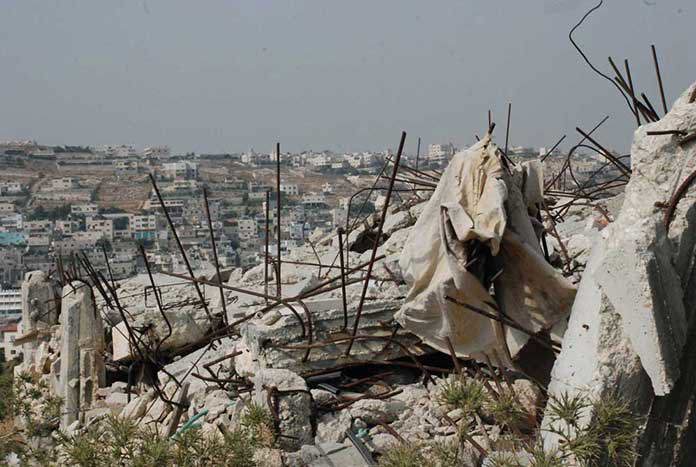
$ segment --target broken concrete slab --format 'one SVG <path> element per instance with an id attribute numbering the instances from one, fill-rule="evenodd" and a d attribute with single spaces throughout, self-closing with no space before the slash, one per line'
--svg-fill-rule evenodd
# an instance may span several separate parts
<path id="1" fill-rule="evenodd" d="M 104 330 L 101 318 L 95 307 L 91 288 L 85 284 L 77 281 L 63 287 L 61 307 L 62 343 L 61 349 L 60 394 L 64 401 L 63 416 L 61 420 L 61 427 L 66 428 L 79 418 L 97 397 L 96 390 L 105 385 L 105 370 L 103 358 L 104 348 Z"/>
<path id="2" fill-rule="evenodd" d="M 397 344 L 385 345 L 394 330 L 386 324 L 391 321 L 396 308 L 395 302 L 387 300 L 374 300 L 365 304 L 360 322 L 359 335 L 363 337 L 355 341 L 349 358 L 343 356 L 350 336 L 343 328 L 344 319 L 341 298 L 329 298 L 304 302 L 312 316 L 312 342 L 323 341 L 334 341 L 317 348 L 312 348 L 307 359 L 303 361 L 306 353 L 307 337 L 302 338 L 302 326 L 297 318 L 290 310 L 279 308 L 283 318 L 268 326 L 258 321 L 250 322 L 241 327 L 242 340 L 239 347 L 248 351 L 235 358 L 235 366 L 240 374 L 253 374 L 259 368 L 284 368 L 299 372 L 330 367 L 340 363 L 367 361 L 378 358 L 387 360 L 406 356 L 404 349 Z M 421 354 L 425 351 L 415 346 L 419 339 L 407 333 L 399 333 L 394 340 L 411 349 L 414 354 Z M 307 322 L 306 315 L 302 307 L 294 304 L 303 321 Z M 348 324 L 354 319 L 356 309 L 350 309 L 348 315 Z M 304 332 L 309 332 L 307 326 Z"/>
<path id="3" fill-rule="evenodd" d="M 28 335 L 35 331 L 46 329 L 58 322 L 59 307 L 60 301 L 55 285 L 44 271 L 31 271 L 26 274 L 21 286 L 22 312 L 22 329 L 23 335 Z M 35 339 L 23 344 L 24 362 L 33 362 L 34 351 L 39 344 Z"/>
<path id="4" fill-rule="evenodd" d="M 631 407 L 637 415 L 648 415 L 648 409 L 677 386 L 681 388 L 681 400 L 693 397 L 693 388 L 685 394 L 680 382 L 685 358 L 691 358 L 683 351 L 695 301 L 683 286 L 693 281 L 692 266 L 683 257 L 694 257 L 694 243 L 692 226 L 695 219 L 696 196 L 691 195 L 679 202 L 681 218 L 673 221 L 667 234 L 664 213 L 660 207 L 671 195 L 687 174 L 696 169 L 696 149 L 695 145 L 681 146 L 674 135 L 647 135 L 648 131 L 696 127 L 696 105 L 688 102 L 690 89 L 678 99 L 669 113 L 658 122 L 644 125 L 636 130 L 631 152 L 633 173 L 627 186 L 623 205 L 615 222 L 602 231 L 603 240 L 595 245 L 583 276 L 564 339 L 563 348 L 553 369 L 549 393 L 553 396 L 583 392 L 588 397 L 603 397 L 607 395 L 630 396 Z M 551 446 L 558 440 L 547 434 L 544 441 Z M 647 425 L 660 425 L 657 412 Z M 673 446 L 675 452 L 686 449 Z"/>

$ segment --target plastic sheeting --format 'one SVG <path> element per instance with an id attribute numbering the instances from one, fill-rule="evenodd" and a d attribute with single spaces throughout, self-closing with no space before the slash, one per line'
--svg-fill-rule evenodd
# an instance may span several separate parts
<path id="1" fill-rule="evenodd" d="M 569 313 L 575 294 L 575 287 L 544 260 L 531 216 L 542 200 L 543 180 L 540 163 L 536 161 L 515 166 L 509 170 L 501 165 L 497 148 L 487 136 L 468 150 L 457 153 L 444 172 L 436 189 L 411 232 L 400 258 L 400 267 L 410 288 L 405 302 L 395 317 L 405 329 L 417 335 L 427 344 L 443 352 L 448 352 L 446 337 L 450 339 L 457 355 L 481 360 L 492 357 L 508 365 L 528 340 L 529 334 L 507 326 L 451 301 L 447 297 L 494 315 L 502 313 L 524 328 L 535 333 L 543 329 L 548 329 Z"/>

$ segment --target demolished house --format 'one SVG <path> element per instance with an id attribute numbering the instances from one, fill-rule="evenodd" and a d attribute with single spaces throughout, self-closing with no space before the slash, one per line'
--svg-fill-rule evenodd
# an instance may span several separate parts
<path id="1" fill-rule="evenodd" d="M 286 257 L 266 251 L 265 263 L 250 269 L 175 272 L 152 272 L 143 249 L 148 273 L 117 282 L 94 269 L 85 254 L 70 265 L 60 264 L 55 275 L 29 272 L 22 287 L 24 361 L 14 372 L 33 374 L 46 383 L 46 391 L 61 398 L 60 430 L 77 436 L 113 416 L 130 419 L 169 440 L 196 428 L 209 437 L 221 437 L 239 427 L 250 407 L 259 407 L 270 415 L 271 441 L 256 449 L 254 460 L 258 465 L 373 465 L 397 446 L 421 445 L 428 454 L 438 441 L 454 447 L 456 465 L 495 465 L 495 457 L 504 452 L 517 465 L 530 465 L 537 441 L 550 456 L 568 449 L 567 442 L 602 416 L 591 402 L 615 398 L 640 419 L 629 442 L 635 465 L 687 465 L 695 445 L 692 408 L 695 392 L 692 356 L 695 280 L 694 267 L 696 192 L 690 188 L 696 173 L 696 85 L 692 85 L 663 117 L 653 116 L 634 133 L 630 168 L 595 143 L 617 171 L 618 185 L 605 185 L 600 196 L 590 197 L 588 186 L 578 186 L 570 202 L 545 184 L 540 160 L 515 164 L 493 141 L 493 126 L 475 145 L 455 155 L 443 173 L 401 165 L 405 133 L 396 156 L 387 161 L 370 194 L 384 194 L 381 212 L 352 219 L 334 235 L 315 239 Z M 572 421 L 558 416 L 558 405 L 576 396 L 587 400 Z M 612 455 L 596 454 L 598 464 L 615 465 Z M 569 458 L 583 465 L 581 454 L 570 452 Z M 39 399 L 32 410 L 43 410 Z"/>

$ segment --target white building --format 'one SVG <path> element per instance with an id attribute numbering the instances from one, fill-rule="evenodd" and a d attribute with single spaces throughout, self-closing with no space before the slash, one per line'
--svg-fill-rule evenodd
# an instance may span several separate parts
<path id="1" fill-rule="evenodd" d="M 5 202 L 0 202 L 0 216 L 11 215 L 15 213 L 15 207 L 13 203 Z"/>
<path id="2" fill-rule="evenodd" d="M 131 230 L 157 230 L 157 220 L 156 216 L 152 215 L 131 215 L 130 222 Z"/>
<path id="3" fill-rule="evenodd" d="M 196 179 L 198 176 L 198 166 L 196 163 L 185 161 L 181 161 L 179 162 L 163 163 L 161 172 L 163 177 L 171 179 Z"/>
<path id="4" fill-rule="evenodd" d="M 290 196 L 298 196 L 300 192 L 298 184 L 281 183 L 280 188 L 281 193 L 284 193 Z"/>
<path id="5" fill-rule="evenodd" d="M 71 214 L 77 215 L 92 216 L 97 214 L 99 209 L 97 203 L 84 203 L 80 204 L 71 204 Z"/>
<path id="6" fill-rule="evenodd" d="M 58 219 L 55 223 L 55 230 L 65 235 L 70 235 L 74 231 L 79 230 L 79 222 L 67 219 Z"/>
<path id="7" fill-rule="evenodd" d="M 0 290 L 0 319 L 13 318 L 21 317 L 22 311 L 21 289 L 6 289 L 4 290 Z"/>
<path id="8" fill-rule="evenodd" d="M 147 158 L 156 158 L 163 159 L 171 157 L 171 149 L 167 146 L 152 146 L 150 147 L 146 147 L 143 152 L 143 156 Z"/>
<path id="9" fill-rule="evenodd" d="M 21 183 L 14 181 L 4 181 L 0 183 L 0 194 L 17 194 L 22 191 L 22 187 Z"/>
<path id="10" fill-rule="evenodd" d="M 23 215 L 20 213 L 16 213 L 14 214 L 4 214 L 0 215 L 0 227 L 7 229 L 19 230 L 23 230 Z"/>
<path id="11" fill-rule="evenodd" d="M 137 157 L 138 153 L 134 147 L 130 145 L 107 145 L 96 148 L 95 152 L 103 154 L 106 158 L 120 158 Z"/>
<path id="12" fill-rule="evenodd" d="M 306 193 L 302 195 L 302 204 L 325 204 L 326 200 L 324 194 L 320 193 L 310 192 L 311 193 Z"/>
<path id="13" fill-rule="evenodd" d="M 49 234 L 53 229 L 54 224 L 51 220 L 46 219 L 42 220 L 24 221 L 23 224 L 23 228 L 24 232 L 29 233 L 42 233 Z"/>
<path id="14" fill-rule="evenodd" d="M 257 237 L 257 223 L 255 219 L 251 218 L 242 218 L 237 220 L 238 230 L 238 234 L 241 240 L 246 240 L 251 239 Z"/>
<path id="15" fill-rule="evenodd" d="M 316 168 L 327 168 L 331 166 L 332 162 L 331 158 L 325 154 L 312 154 L 308 159 L 308 163 Z"/>
<path id="16" fill-rule="evenodd" d="M 55 179 L 51 180 L 49 187 L 48 186 L 49 190 L 58 191 L 72 190 L 79 187 L 78 179 L 71 177 L 61 177 L 63 178 Z"/>
<path id="17" fill-rule="evenodd" d="M 428 161 L 435 163 L 440 163 L 445 162 L 454 155 L 455 151 L 454 146 L 450 143 L 446 144 L 432 144 L 428 146 Z"/>
<path id="18" fill-rule="evenodd" d="M 98 217 L 88 217 L 86 220 L 86 232 L 96 232 L 101 233 L 102 237 L 110 241 L 113 241 L 113 219 Z"/>
<path id="19" fill-rule="evenodd" d="M 21 352 L 21 348 L 19 346 L 15 346 L 14 342 L 18 334 L 18 322 L 8 322 L 0 325 L 0 350 L 3 355 L 3 360 L 8 361 L 14 359 Z"/>
<path id="20" fill-rule="evenodd" d="M 63 256 L 68 256 L 73 253 L 77 253 L 83 250 L 90 250 L 95 248 L 97 240 L 101 239 L 101 234 L 97 232 L 77 232 L 72 237 L 68 237 L 60 240 L 55 240 L 53 243 L 53 248 L 56 253 L 59 253 Z"/>

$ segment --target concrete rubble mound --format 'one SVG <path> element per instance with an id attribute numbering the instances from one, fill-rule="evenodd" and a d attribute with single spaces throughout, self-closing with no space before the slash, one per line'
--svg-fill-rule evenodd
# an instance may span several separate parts
<path id="1" fill-rule="evenodd" d="M 491 131 L 469 149 L 456 154 L 443 173 L 399 165 L 402 148 L 384 167 L 394 169 L 377 207 L 381 212 L 358 216 L 333 235 L 313 236 L 309 243 L 282 257 L 266 253 L 263 263 L 253 268 L 183 274 L 151 270 L 143 250 L 148 273 L 120 282 L 106 280 L 85 260 L 81 269 L 51 277 L 41 272 L 28 273 L 22 286 L 24 360 L 14 372 L 35 374 L 63 403 L 59 424 L 65 433 L 80 434 L 113 416 L 129 419 L 172 441 L 191 429 L 221 439 L 238 429 L 248 429 L 251 416 L 260 427 L 254 458 L 257 465 L 299 466 L 372 465 L 396 448 L 415 448 L 426 464 L 453 446 L 456 462 L 431 461 L 438 465 L 495 465 L 498 450 L 522 465 L 536 465 L 513 439 L 533 445 L 539 432 L 547 452 L 562 448 L 557 401 L 577 394 L 594 401 L 621 398 L 641 420 L 633 448 L 639 455 L 635 465 L 685 465 L 696 449 L 692 408 L 696 400 L 695 332 L 696 286 L 696 190 L 688 190 L 696 175 L 696 144 L 686 136 L 696 130 L 695 85 L 691 86 L 662 119 L 640 126 L 635 132 L 625 190 L 615 190 L 590 204 L 562 205 L 548 193 L 540 161 L 513 162 L 493 143 Z M 598 414 L 589 410 L 571 424 L 576 431 L 592 425 Z M 390 199 L 395 185 L 410 194 L 397 203 Z"/>

